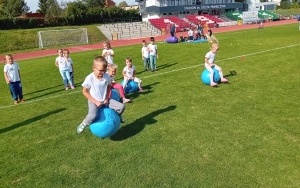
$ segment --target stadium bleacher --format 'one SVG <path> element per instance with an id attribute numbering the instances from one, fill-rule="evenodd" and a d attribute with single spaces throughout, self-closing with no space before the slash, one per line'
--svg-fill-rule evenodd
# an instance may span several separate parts
<path id="1" fill-rule="evenodd" d="M 187 16 L 183 19 L 177 18 L 179 17 L 172 16 L 165 18 L 157 18 L 149 19 L 149 22 L 155 27 L 160 30 L 161 30 L 168 27 L 170 23 L 174 23 L 177 31 L 184 31 L 188 29 L 189 28 L 193 28 L 199 23 L 201 23 L 208 26 L 209 27 L 215 27 L 215 24 L 217 23 L 225 22 L 221 19 L 211 15 L 206 14 L 204 15 L 185 15 Z"/>

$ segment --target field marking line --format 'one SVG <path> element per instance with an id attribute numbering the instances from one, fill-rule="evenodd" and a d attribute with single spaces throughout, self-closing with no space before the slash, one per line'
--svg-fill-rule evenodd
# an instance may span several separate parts
<path id="1" fill-rule="evenodd" d="M 287 48 L 295 47 L 300 45 L 300 43 L 298 44 L 296 44 L 285 46 L 280 47 L 267 50 L 260 51 L 242 55 L 231 57 L 224 59 L 218 60 L 215 62 L 220 62 L 234 59 L 243 57 L 255 55 L 273 51 L 279 50 Z M 143 77 L 141 79 L 153 77 L 162 75 L 169 74 L 175 72 L 193 68 L 197 67 L 202 66 L 205 64 L 203 63 L 204 64 L 200 64 L 193 66 L 186 67 L 178 69 L 160 73 L 155 73 L 155 74 Z M 59 97 L 64 96 L 70 95 L 82 92 L 83 91 L 80 90 L 76 91 L 64 94 L 52 96 L 52 97 L 43 98 L 25 102 L 26 103 L 20 103 L 19 105 L 31 104 L 32 103 L 55 98 Z M 11 107 L 15 107 L 17 105 L 9 105 L 7 106 L 0 106 L 0 109 L 3 109 Z"/>
<path id="2" fill-rule="evenodd" d="M 292 45 L 291 45 L 275 48 L 267 50 L 259 51 L 260 52 L 255 52 L 247 54 L 237 56 L 224 59 L 218 60 L 215 62 L 220 62 L 234 59 L 244 57 L 260 54 L 272 51 L 281 50 L 279 49 L 289 48 L 297 46 L 299 46 L 300 44 L 294 44 Z M 204 65 L 204 61 L 202 64 L 200 64 L 179 69 L 169 71 L 160 73 L 157 73 L 153 75 L 146 76 L 140 79 L 146 78 L 162 75 L 171 73 L 184 70 L 187 69 L 193 68 L 197 67 L 202 66 Z"/>

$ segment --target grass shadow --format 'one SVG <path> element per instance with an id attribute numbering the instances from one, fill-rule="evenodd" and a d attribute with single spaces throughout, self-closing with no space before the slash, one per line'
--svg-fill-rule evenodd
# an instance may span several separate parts
<path id="1" fill-rule="evenodd" d="M 38 121 L 51 115 L 54 114 L 61 112 L 67 109 L 65 108 L 62 108 L 48 112 L 44 114 L 39 115 L 35 117 L 31 118 L 19 123 L 12 125 L 8 127 L 6 127 L 2 129 L 0 129 L 0 134 L 16 129 L 23 126 L 28 125 L 34 122 Z"/>
<path id="2" fill-rule="evenodd" d="M 237 74 L 237 72 L 233 70 L 228 73 L 230 74 L 224 75 L 224 77 L 229 77 L 238 75 Z"/>
<path id="3" fill-rule="evenodd" d="M 55 86 L 51 87 L 38 90 L 28 93 L 25 93 L 24 96 L 32 94 L 41 92 L 46 91 L 50 89 L 56 88 L 61 86 L 62 88 L 63 86 L 63 84 L 62 84 Z"/>
<path id="4" fill-rule="evenodd" d="M 171 64 L 165 64 L 157 66 L 157 71 L 163 69 L 173 66 L 179 63 L 173 63 Z M 144 71 L 136 72 L 136 74 L 140 74 L 144 72 L 151 72 L 151 70 L 142 70 Z"/>
<path id="5" fill-rule="evenodd" d="M 157 66 L 157 70 L 159 70 L 167 68 L 175 65 L 179 63 L 173 63 L 171 64 L 165 64 Z"/>
<path id="6" fill-rule="evenodd" d="M 55 93 L 62 92 L 65 90 L 63 89 L 64 88 L 60 89 L 46 93 L 36 96 L 34 96 L 30 98 L 26 98 L 26 101 L 31 101 L 31 100 L 39 98 L 50 95 Z M 67 90 L 66 92 L 68 92 Z"/>
<path id="7" fill-rule="evenodd" d="M 142 92 L 138 92 L 138 91 L 134 93 L 132 93 L 126 94 L 126 97 L 132 99 L 136 98 L 140 95 L 145 95 L 152 92 L 152 90 L 153 86 L 158 84 L 161 82 L 154 82 L 154 83 L 142 86 L 142 87 L 144 91 Z"/>
<path id="8" fill-rule="evenodd" d="M 154 119 L 155 117 L 164 113 L 175 109 L 176 107 L 175 105 L 171 105 L 171 106 L 166 107 L 152 112 L 144 116 L 137 119 L 133 122 L 125 126 L 120 128 L 116 134 L 109 138 L 114 141 L 120 141 L 125 140 L 129 138 L 134 136 L 140 132 L 144 129 L 146 125 L 149 125 L 157 123 L 157 120 Z"/>

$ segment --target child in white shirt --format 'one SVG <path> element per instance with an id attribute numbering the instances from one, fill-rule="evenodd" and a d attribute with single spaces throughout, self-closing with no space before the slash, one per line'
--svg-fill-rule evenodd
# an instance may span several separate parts
<path id="1" fill-rule="evenodd" d="M 55 65 L 59 68 L 59 71 L 62 77 L 64 83 L 65 89 L 66 90 L 68 90 L 69 89 L 68 84 L 69 83 L 72 89 L 75 89 L 72 83 L 69 70 L 67 63 L 67 59 L 63 56 L 63 51 L 62 49 L 58 49 L 58 56 L 55 61 Z"/>
<path id="2" fill-rule="evenodd" d="M 117 66 L 118 65 L 114 64 L 112 65 L 108 68 L 107 74 L 108 73 L 110 75 L 111 79 L 111 86 L 114 90 L 115 88 L 119 93 L 122 99 L 123 103 L 131 102 L 130 101 L 130 99 L 128 99 L 125 97 L 125 93 L 122 85 L 116 82 L 115 81 L 115 77 L 117 70 Z"/>
<path id="3" fill-rule="evenodd" d="M 149 65 L 150 61 L 150 54 L 148 50 L 146 45 L 146 41 L 144 39 L 142 42 L 142 51 L 141 49 L 142 54 L 142 58 L 144 65 L 144 70 L 146 71 L 150 69 Z"/>
<path id="4" fill-rule="evenodd" d="M 135 77 L 135 66 L 132 65 L 132 59 L 129 57 L 125 59 L 126 61 L 126 65 L 123 70 L 122 72 L 124 77 L 123 86 L 124 91 L 127 84 L 130 81 L 128 80 L 133 80 L 133 81 L 138 83 L 139 91 L 142 92 L 143 92 L 142 85 L 141 86 L 142 80 L 138 79 L 140 78 Z"/>
<path id="5" fill-rule="evenodd" d="M 107 64 L 106 59 L 101 56 L 99 56 L 94 59 L 93 64 L 93 72 L 87 76 L 82 84 L 83 88 L 82 92 L 84 96 L 88 99 L 88 114 L 82 122 L 77 128 L 77 133 L 80 133 L 95 120 L 98 115 L 98 110 L 105 105 L 114 110 L 119 114 L 122 122 L 124 122 L 121 116 L 125 108 L 124 104 L 117 101 L 109 98 L 111 79 L 111 77 L 106 73 L 107 69 Z"/>
<path id="6" fill-rule="evenodd" d="M 220 67 L 214 63 L 216 54 L 219 49 L 219 48 L 218 44 L 214 43 L 213 43 L 211 47 L 211 49 L 205 56 L 205 67 L 210 73 L 210 85 L 213 87 L 219 85 L 213 81 L 213 78 L 214 72 L 213 68 L 216 68 L 219 72 L 219 74 L 221 78 L 221 82 L 225 83 L 229 81 L 225 78 L 224 78 L 221 67 Z"/>
<path id="7" fill-rule="evenodd" d="M 8 54 L 5 57 L 4 62 L 5 60 L 4 72 L 4 76 L 7 84 L 9 85 L 10 93 L 14 101 L 14 105 L 15 103 L 16 105 L 20 102 L 24 102 L 22 88 L 21 80 L 20 69 L 18 63 L 14 62 L 13 57 L 12 55 Z"/>
<path id="8" fill-rule="evenodd" d="M 109 65 L 114 64 L 113 59 L 114 55 L 114 51 L 112 49 L 109 41 L 105 41 L 103 44 L 103 48 L 104 48 L 102 52 L 102 55 L 106 60 L 108 64 L 108 66 L 111 66 Z"/>
<path id="9" fill-rule="evenodd" d="M 148 46 L 148 50 L 150 53 L 150 64 L 151 70 L 152 72 L 156 70 L 156 65 L 158 57 L 157 45 L 154 44 L 154 37 L 150 37 L 150 44 Z"/>
<path id="10" fill-rule="evenodd" d="M 72 84 L 72 86 L 69 86 L 71 87 L 73 86 L 75 89 L 74 75 L 74 71 L 73 62 L 69 54 L 70 54 L 68 49 L 64 49 L 63 51 L 63 55 L 67 60 L 67 64 L 70 75 L 71 80 Z"/>

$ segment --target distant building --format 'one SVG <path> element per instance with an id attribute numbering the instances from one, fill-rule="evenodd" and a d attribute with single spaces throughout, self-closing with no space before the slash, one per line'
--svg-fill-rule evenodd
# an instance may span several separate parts
<path id="1" fill-rule="evenodd" d="M 44 15 L 40 13 L 34 13 L 31 12 L 27 13 L 18 17 L 23 18 L 36 18 L 43 19 L 44 17 Z"/>
<path id="2" fill-rule="evenodd" d="M 114 1 L 110 0 L 105 0 L 105 7 L 115 7 L 116 5 Z"/>
<path id="3" fill-rule="evenodd" d="M 134 6 L 131 6 L 121 7 L 126 10 L 136 10 L 140 7 L 137 5 L 132 5 Z"/>
<path id="4" fill-rule="evenodd" d="M 158 18 L 164 16 L 170 16 L 170 15 L 179 17 L 183 17 L 190 14 L 195 15 L 199 15 L 207 13 L 215 15 L 221 14 L 223 12 L 240 10 L 241 11 L 247 9 L 247 4 L 239 2 L 235 2 L 235 0 L 135 0 L 139 6 L 139 12 L 142 17 L 143 21 L 147 21 L 149 19 Z"/>
<path id="5" fill-rule="evenodd" d="M 248 4 L 248 8 L 250 11 L 267 10 L 272 11 L 276 9 L 276 5 L 279 5 L 280 4 L 280 0 L 269 0 L 265 2 L 261 2 L 258 0 L 247 0 L 246 3 Z"/>

